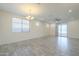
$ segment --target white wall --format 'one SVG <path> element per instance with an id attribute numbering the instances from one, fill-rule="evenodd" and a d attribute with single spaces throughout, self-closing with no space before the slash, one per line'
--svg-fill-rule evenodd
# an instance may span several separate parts
<path id="1" fill-rule="evenodd" d="M 79 20 L 75 20 L 68 22 L 68 37 L 75 38 L 79 38 Z"/>
<path id="2" fill-rule="evenodd" d="M 40 26 L 38 27 L 34 24 L 38 21 L 35 20 L 31 21 L 30 24 L 30 32 L 26 32 L 25 34 L 25 32 L 17 33 L 12 32 L 12 25 L 11 20 L 12 22 L 12 17 L 16 17 L 17 15 L 12 14 L 4 11 L 0 11 L 0 45 L 3 44 L 11 43 L 24 40 L 36 38 L 46 36 L 50 35 L 49 34 L 49 29 L 47 28 L 45 23 L 40 22 Z"/>
<path id="3" fill-rule="evenodd" d="M 52 24 L 50 24 L 49 32 L 50 30 L 49 34 L 50 32 L 50 36 L 52 36 L 52 37 L 56 35 L 56 24 L 54 23 Z"/>

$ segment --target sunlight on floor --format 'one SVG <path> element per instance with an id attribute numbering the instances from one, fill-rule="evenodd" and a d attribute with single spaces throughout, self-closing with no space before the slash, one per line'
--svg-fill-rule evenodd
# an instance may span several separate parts
<path id="1" fill-rule="evenodd" d="M 66 37 L 58 37 L 58 45 L 59 49 L 61 49 L 63 51 L 67 51 L 68 47 L 68 38 Z"/>

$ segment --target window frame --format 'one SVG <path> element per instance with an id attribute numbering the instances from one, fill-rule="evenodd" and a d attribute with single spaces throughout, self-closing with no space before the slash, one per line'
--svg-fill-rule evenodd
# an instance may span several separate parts
<path id="1" fill-rule="evenodd" d="M 14 24 L 13 19 L 12 17 L 12 32 L 19 32 L 17 33 L 21 32 L 19 33 L 24 32 L 30 32 L 30 21 L 29 20 L 21 18 L 17 18 L 15 17 L 14 18 L 22 20 L 21 21 L 20 25 L 21 23 L 21 26 L 20 30 L 22 31 L 17 31 L 13 30 L 13 22 Z M 28 21 L 29 23 L 29 24 L 25 26 L 29 26 L 29 27 L 26 31 L 22 30 L 24 29 L 23 26 L 24 25 L 23 20 L 26 20 L 26 22 Z M 16 22 L 15 22 L 16 24 L 20 22 Z M 26 24 L 27 24 L 27 23 L 26 23 Z"/>

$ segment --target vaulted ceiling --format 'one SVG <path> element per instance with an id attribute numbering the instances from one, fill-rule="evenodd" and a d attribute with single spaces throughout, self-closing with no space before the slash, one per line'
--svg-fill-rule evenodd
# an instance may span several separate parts
<path id="1" fill-rule="evenodd" d="M 74 20 L 78 20 L 79 18 L 79 4 L 77 3 L 30 3 L 32 4 L 28 3 L 0 3 L 0 10 L 9 11 L 7 12 L 18 14 L 16 15 L 27 16 L 29 13 L 29 9 L 31 9 L 31 15 L 35 17 L 36 19 L 47 22 L 51 23 L 55 21 L 57 19 L 61 19 L 59 20 L 66 22 L 64 21 Z"/>

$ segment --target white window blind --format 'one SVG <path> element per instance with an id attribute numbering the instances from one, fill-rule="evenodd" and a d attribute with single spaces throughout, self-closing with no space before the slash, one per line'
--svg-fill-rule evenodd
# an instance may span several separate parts
<path id="1" fill-rule="evenodd" d="M 12 18 L 12 32 L 29 32 L 30 28 L 29 30 L 29 21 L 25 19 L 16 18 Z"/>

